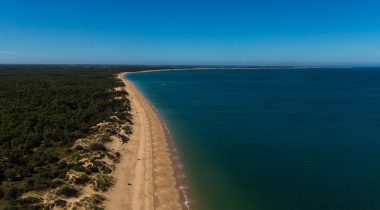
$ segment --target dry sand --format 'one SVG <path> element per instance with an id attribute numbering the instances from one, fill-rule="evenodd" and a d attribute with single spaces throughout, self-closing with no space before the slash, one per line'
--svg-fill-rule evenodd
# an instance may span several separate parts
<path id="1" fill-rule="evenodd" d="M 106 209 L 115 210 L 149 210 L 158 209 L 166 210 L 185 209 L 181 202 L 180 193 L 177 184 L 168 141 L 165 134 L 165 129 L 159 118 L 151 105 L 136 88 L 131 82 L 125 79 L 125 72 L 117 76 L 124 82 L 126 90 L 129 94 L 129 99 L 131 100 L 132 112 L 134 118 L 133 133 L 130 138 L 130 141 L 126 144 L 121 144 L 120 141 L 114 141 L 110 147 L 118 151 L 122 154 L 122 158 L 114 173 L 115 185 L 105 195 L 107 199 L 105 205 Z"/>

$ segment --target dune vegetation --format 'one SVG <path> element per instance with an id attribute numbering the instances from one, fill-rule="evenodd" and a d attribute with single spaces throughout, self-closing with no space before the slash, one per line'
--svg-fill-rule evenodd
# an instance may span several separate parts
<path id="1" fill-rule="evenodd" d="M 113 136 L 117 135 L 121 136 L 120 132 L 131 132 L 130 126 L 132 117 L 129 113 L 130 109 L 126 91 L 116 91 L 115 88 L 124 85 L 113 76 L 122 70 L 116 68 L 104 69 L 88 67 L 84 68 L 74 67 L 56 68 L 40 67 L 24 68 L 18 67 L 14 69 L 7 68 L 0 70 L 0 209 L 39 209 L 45 206 L 65 205 L 66 201 L 59 197 L 78 197 L 81 192 L 79 187 L 88 184 L 92 184 L 95 190 L 104 191 L 112 184 L 112 180 L 104 175 L 111 173 L 113 168 L 102 159 L 108 158 L 116 162 L 120 154 L 109 151 L 104 145 Z M 50 200 L 44 197 L 44 192 L 54 192 L 57 196 L 51 201 L 54 203 L 45 203 Z M 103 199 L 98 196 L 90 198 L 97 202 Z M 127 142 L 126 134 L 122 139 Z"/>

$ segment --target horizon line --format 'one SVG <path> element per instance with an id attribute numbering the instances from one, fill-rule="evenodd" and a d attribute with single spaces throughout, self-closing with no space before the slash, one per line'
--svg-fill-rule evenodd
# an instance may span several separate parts
<path id="1" fill-rule="evenodd" d="M 376 65 L 237 65 L 219 65 L 209 64 L 205 65 L 187 64 L 116 64 L 118 63 L 112 64 L 102 64 L 80 63 L 28 63 L 23 64 L 21 63 L 5 63 L 1 64 L 0 62 L 0 66 L 113 66 L 117 67 L 128 66 L 139 66 L 162 67 L 242 67 L 251 68 L 256 67 L 258 68 L 263 67 L 261 68 L 270 67 L 298 67 L 303 68 L 301 67 L 310 68 L 351 68 L 364 67 L 373 68 L 380 67 L 380 64 Z"/>

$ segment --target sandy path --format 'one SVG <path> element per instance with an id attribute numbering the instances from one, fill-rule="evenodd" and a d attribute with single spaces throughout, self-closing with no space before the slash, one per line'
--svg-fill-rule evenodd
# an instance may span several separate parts
<path id="1" fill-rule="evenodd" d="M 182 209 L 179 192 L 176 186 L 176 180 L 174 176 L 174 171 L 167 140 L 165 136 L 164 128 L 154 110 L 132 83 L 124 79 L 124 73 L 118 76 L 124 83 L 129 94 L 129 98 L 132 104 L 132 113 L 134 117 L 133 133 L 128 144 L 121 144 L 120 141 L 115 141 L 109 146 L 122 154 L 122 158 L 120 162 L 116 167 L 114 174 L 116 182 L 114 187 L 106 194 L 107 200 L 105 204 L 106 209 L 119 210 L 140 210 L 161 209 L 165 210 L 176 209 Z"/>

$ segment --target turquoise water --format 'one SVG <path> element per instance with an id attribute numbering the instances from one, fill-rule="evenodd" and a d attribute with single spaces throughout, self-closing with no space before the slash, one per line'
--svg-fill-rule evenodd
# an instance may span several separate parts
<path id="1" fill-rule="evenodd" d="M 296 210 L 300 209 L 331 210 L 345 209 L 368 210 L 380 209 L 380 69 L 288 69 L 266 70 L 195 70 L 136 73 L 127 75 L 149 99 L 158 110 L 167 123 L 181 157 L 191 189 L 194 209 L 237 210 L 251 209 L 266 210 Z"/>

